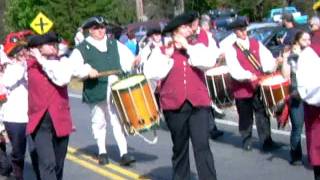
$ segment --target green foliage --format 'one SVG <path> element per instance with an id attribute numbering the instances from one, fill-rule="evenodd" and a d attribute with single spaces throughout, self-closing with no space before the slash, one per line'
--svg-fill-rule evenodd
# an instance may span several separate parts
<path id="1" fill-rule="evenodd" d="M 5 18 L 6 32 L 17 31 L 24 29 L 28 29 L 31 22 L 36 16 L 41 11 L 50 19 L 54 22 L 54 30 L 69 40 L 72 40 L 77 28 L 89 17 L 97 15 L 102 15 L 109 21 L 116 24 L 126 24 L 135 20 L 135 3 L 131 0 L 9 0 L 6 4 Z M 123 5 L 125 2 L 126 6 Z"/>

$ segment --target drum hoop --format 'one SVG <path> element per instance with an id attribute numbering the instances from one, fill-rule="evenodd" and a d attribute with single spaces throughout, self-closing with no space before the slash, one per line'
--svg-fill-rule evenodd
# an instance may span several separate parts
<path id="1" fill-rule="evenodd" d="M 135 88 L 139 87 L 139 83 L 143 84 L 147 82 L 147 80 L 144 75 L 139 74 L 137 75 L 133 75 L 128 78 L 134 77 L 138 77 L 142 76 L 145 78 L 141 81 L 140 81 L 136 84 L 130 87 L 132 90 L 133 89 L 137 89 Z M 119 83 L 124 79 L 120 80 L 119 80 L 113 83 L 112 82 L 111 88 L 112 90 L 116 90 L 121 92 L 126 91 L 129 87 L 121 88 L 122 89 L 118 89 L 112 88 L 117 84 Z"/>
<path id="2" fill-rule="evenodd" d="M 119 118 L 118 118 L 121 122 L 122 126 L 126 131 L 125 130 L 126 134 L 130 134 L 128 133 L 130 129 L 127 128 L 130 128 L 130 122 L 128 122 L 129 119 L 126 111 L 124 111 L 125 117 L 127 119 L 123 119 L 123 118 L 117 105 L 115 104 L 116 110 L 117 108 L 117 113 Z M 120 97 L 119 91 L 115 90 L 117 94 L 118 98 L 120 102 L 121 107 L 125 110 L 124 105 L 121 98 Z M 113 95 L 112 94 L 112 98 L 114 102 L 114 103 L 116 102 Z"/>

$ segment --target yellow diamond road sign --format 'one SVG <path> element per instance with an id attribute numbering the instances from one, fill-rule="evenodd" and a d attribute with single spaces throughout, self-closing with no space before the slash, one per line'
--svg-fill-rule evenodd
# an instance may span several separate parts
<path id="1" fill-rule="evenodd" d="M 47 17 L 42 13 L 40 12 L 31 23 L 30 26 L 35 32 L 41 35 L 46 33 L 52 28 L 53 24 L 53 22 Z"/>

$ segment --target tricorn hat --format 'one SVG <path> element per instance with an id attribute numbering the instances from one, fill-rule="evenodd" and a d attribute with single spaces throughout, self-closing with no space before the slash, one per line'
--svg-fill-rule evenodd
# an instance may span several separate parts
<path id="1" fill-rule="evenodd" d="M 247 27 L 249 25 L 249 21 L 247 17 L 245 16 L 239 16 L 235 18 L 233 22 L 230 23 L 229 28 L 230 29 L 237 29 Z"/>
<path id="2" fill-rule="evenodd" d="M 52 32 L 48 32 L 48 33 L 41 35 L 36 35 L 30 36 L 29 40 L 28 41 L 28 46 L 30 47 L 34 47 L 39 46 L 44 44 L 53 43 L 59 43 L 59 38 L 57 34 L 58 33 Z"/>
<path id="3" fill-rule="evenodd" d="M 189 12 L 179 15 L 175 17 L 164 27 L 163 32 L 166 33 L 174 31 L 177 28 L 182 25 L 191 23 L 193 21 L 197 18 L 199 18 L 199 14 L 196 12 L 193 11 Z"/>
<path id="4" fill-rule="evenodd" d="M 92 17 L 91 17 L 84 22 L 82 26 L 83 29 L 87 29 L 92 27 L 95 26 L 105 26 L 109 23 L 103 18 L 105 17 L 99 16 L 94 16 Z"/>
<path id="5" fill-rule="evenodd" d="M 150 36 L 154 34 L 161 34 L 162 32 L 160 25 L 159 27 L 155 27 L 151 28 L 147 31 L 147 36 Z"/>

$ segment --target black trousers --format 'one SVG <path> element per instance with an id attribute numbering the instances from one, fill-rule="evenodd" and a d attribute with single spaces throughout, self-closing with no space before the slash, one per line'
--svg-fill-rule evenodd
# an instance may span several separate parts
<path id="1" fill-rule="evenodd" d="M 25 159 L 26 145 L 27 140 L 26 139 L 26 123 L 25 123 L 24 123 L 4 122 L 4 125 L 11 143 L 12 147 L 11 155 L 11 159 L 13 170 L 14 176 L 16 180 L 21 180 L 23 179 L 24 159 Z"/>
<path id="2" fill-rule="evenodd" d="M 173 172 L 173 180 L 186 180 L 191 179 L 190 165 L 189 160 L 189 140 L 190 138 L 192 143 L 198 174 L 200 180 L 216 180 L 216 173 L 214 163 L 213 156 L 210 149 L 209 142 L 209 130 L 208 126 L 209 114 L 209 108 L 203 107 L 193 107 L 192 104 L 186 101 L 183 105 L 179 110 L 168 111 L 164 111 L 164 115 L 170 131 L 173 144 L 173 154 L 172 158 Z"/>
<path id="3" fill-rule="evenodd" d="M 216 125 L 215 119 L 214 110 L 213 108 L 210 108 L 209 115 L 209 119 L 208 123 L 209 131 L 212 132 L 217 131 L 218 129 Z"/>
<path id="4" fill-rule="evenodd" d="M 40 123 L 36 131 L 32 135 L 32 137 L 38 158 L 38 163 L 40 174 L 41 180 L 62 180 L 63 174 L 64 161 L 66 156 L 69 138 L 69 136 L 61 137 L 57 137 L 52 123 L 52 119 L 47 111 L 42 118 Z"/>
<path id="5" fill-rule="evenodd" d="M 243 139 L 243 143 L 247 141 L 251 141 L 252 133 L 253 120 L 253 116 L 255 116 L 255 118 L 259 139 L 261 143 L 263 143 L 269 138 L 271 138 L 270 120 L 267 114 L 266 113 L 262 100 L 259 99 L 259 91 L 257 91 L 252 98 L 236 99 L 236 104 L 237 110 L 239 117 L 239 131 Z"/>

